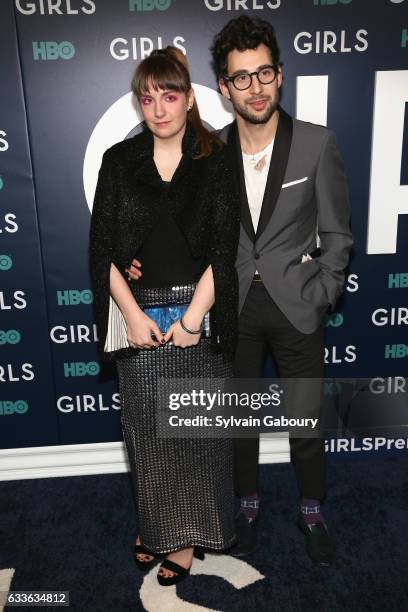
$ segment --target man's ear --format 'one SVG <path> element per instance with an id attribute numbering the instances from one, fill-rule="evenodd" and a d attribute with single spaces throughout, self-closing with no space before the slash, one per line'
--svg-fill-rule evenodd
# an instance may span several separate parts
<path id="1" fill-rule="evenodd" d="M 220 77 L 218 81 L 220 91 L 223 96 L 230 100 L 231 99 L 228 87 L 223 77 Z"/>
<path id="2" fill-rule="evenodd" d="M 283 81 L 283 77 L 282 68 L 283 67 L 279 66 L 277 79 L 278 87 L 279 89 L 281 86 Z"/>

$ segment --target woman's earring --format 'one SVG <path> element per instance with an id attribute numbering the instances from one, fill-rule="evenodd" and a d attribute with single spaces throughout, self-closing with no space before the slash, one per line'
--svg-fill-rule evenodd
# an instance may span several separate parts
<path id="1" fill-rule="evenodd" d="M 192 106 L 190 105 L 188 106 L 187 107 L 187 112 L 190 112 L 192 108 Z"/>

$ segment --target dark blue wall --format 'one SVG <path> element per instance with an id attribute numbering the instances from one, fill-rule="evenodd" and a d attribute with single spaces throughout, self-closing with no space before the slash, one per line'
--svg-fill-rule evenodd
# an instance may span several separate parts
<path id="1" fill-rule="evenodd" d="M 235 0 L 64 0 L 50 13 L 48 0 L 3 0 L 0 5 L 1 83 L 0 114 L 0 319 L 0 448 L 109 441 L 120 440 L 119 403 L 114 370 L 98 373 L 88 267 L 88 238 L 90 211 L 84 191 L 83 172 L 85 155 L 93 130 L 105 112 L 130 90 L 130 78 L 143 49 L 176 43 L 187 51 L 194 83 L 217 90 L 208 50 L 213 35 L 231 18 L 243 12 L 270 20 L 277 30 L 285 73 L 282 106 L 295 115 L 296 81 L 298 76 L 328 75 L 328 126 L 334 129 L 347 167 L 356 243 L 345 294 L 336 311 L 342 315 L 327 322 L 327 374 L 342 377 L 390 377 L 407 375 L 408 338 L 406 319 L 408 274 L 407 215 L 399 214 L 397 252 L 367 253 L 367 242 L 376 72 L 400 70 L 398 85 L 408 91 L 408 0 L 323 0 L 246 0 L 237 11 Z M 399 174 L 402 187 L 408 184 L 408 120 L 404 122 Z M 101 140 L 114 142 L 126 136 L 132 126 L 120 125 L 119 117 L 109 123 L 109 135 Z M 374 310 L 400 308 L 401 322 L 384 322 L 382 311 L 372 320 Z M 92 183 L 100 159 L 91 159 L 92 171 L 85 170 L 85 182 Z M 76 362 L 88 364 L 86 375 L 73 375 Z M 403 286 L 389 289 L 389 274 L 402 273 L 392 281 Z M 386 113 L 376 119 L 383 126 L 394 119 Z M 384 198 L 383 219 L 386 225 L 389 203 Z M 324 36 L 332 43 L 331 48 L 323 49 Z M 381 169 L 392 182 L 389 166 Z"/>

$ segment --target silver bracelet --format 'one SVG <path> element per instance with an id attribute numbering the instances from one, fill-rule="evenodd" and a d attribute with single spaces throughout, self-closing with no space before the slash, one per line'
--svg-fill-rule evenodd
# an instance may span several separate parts
<path id="1" fill-rule="evenodd" d="M 191 330 L 186 327 L 183 320 L 183 317 L 181 317 L 180 320 L 180 324 L 183 330 L 188 333 L 191 334 L 201 334 L 204 328 L 204 320 L 202 323 L 199 330 Z"/>

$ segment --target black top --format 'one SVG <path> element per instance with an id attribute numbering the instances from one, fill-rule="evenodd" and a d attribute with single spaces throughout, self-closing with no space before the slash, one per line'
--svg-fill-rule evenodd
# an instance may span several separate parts
<path id="1" fill-rule="evenodd" d="M 145 287 L 165 287 L 175 285 L 189 284 L 198 281 L 202 274 L 204 262 L 203 258 L 193 258 L 186 239 L 169 210 L 167 196 L 172 182 L 163 181 L 163 194 L 158 219 L 152 230 L 135 256 L 142 264 L 142 277 L 138 282 Z"/>

